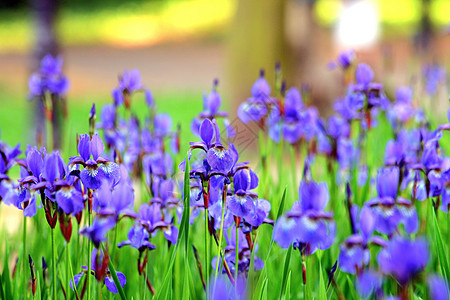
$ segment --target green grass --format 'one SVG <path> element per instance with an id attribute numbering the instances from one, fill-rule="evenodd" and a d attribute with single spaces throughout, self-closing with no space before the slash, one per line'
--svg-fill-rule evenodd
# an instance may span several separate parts
<path id="1" fill-rule="evenodd" d="M 35 145 L 34 134 L 34 111 L 35 103 L 28 101 L 25 93 L 17 91 L 8 90 L 5 86 L 0 84 L 0 139 L 12 146 L 21 143 L 23 151 L 27 144 Z M 192 141 L 193 137 L 189 129 L 191 121 L 198 113 L 202 108 L 202 92 L 175 93 L 162 91 L 154 93 L 157 109 L 161 113 L 168 113 L 172 119 L 172 129 L 175 130 L 178 123 L 183 129 L 181 137 L 181 145 L 185 145 Z M 112 102 L 112 98 L 108 95 L 81 97 L 71 97 L 69 92 L 67 99 L 68 112 L 67 119 L 64 120 L 64 134 L 63 150 L 71 155 L 76 154 L 75 146 L 77 134 L 87 133 L 89 129 L 89 113 L 93 102 L 95 102 L 97 110 L 97 120 L 100 120 L 101 107 Z M 138 94 L 133 100 L 131 109 L 133 114 L 138 116 L 142 120 L 148 111 L 142 94 Z"/>

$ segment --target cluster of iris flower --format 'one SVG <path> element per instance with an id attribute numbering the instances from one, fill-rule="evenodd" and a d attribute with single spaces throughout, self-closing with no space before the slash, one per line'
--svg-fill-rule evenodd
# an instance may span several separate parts
<path id="1" fill-rule="evenodd" d="M 441 276 L 424 271 L 431 259 L 430 242 L 423 236 L 425 224 L 420 224 L 417 206 L 426 201 L 433 213 L 450 213 L 450 158 L 445 156 L 440 146 L 446 131 L 450 130 L 450 108 L 448 112 L 449 122 L 432 131 L 424 112 L 415 104 L 413 90 L 409 87 L 398 88 L 393 100 L 389 99 L 380 83 L 375 82 L 373 70 L 366 64 L 355 65 L 356 57 L 352 50 L 342 53 L 330 68 L 344 71 L 345 94 L 334 102 L 335 114 L 324 120 L 316 108 L 303 102 L 302 93 L 294 87 L 287 90 L 278 65 L 275 96 L 262 70 L 251 90 L 251 96 L 238 107 L 237 115 L 243 123 L 256 122 L 274 143 L 285 143 L 295 149 L 306 148 L 303 175 L 298 178 L 298 200 L 275 221 L 271 207 L 274 199 L 266 200 L 253 162 L 240 162 L 240 149 L 230 141 L 236 134 L 229 121 L 227 112 L 219 110 L 222 103 L 216 79 L 211 91 L 203 96 L 203 110 L 191 121 L 191 132 L 200 139 L 190 143 L 186 159 L 177 166 L 187 175 L 189 189 L 181 189 L 174 159 L 180 152 L 180 128 L 173 132 L 171 117 L 157 112 L 152 93 L 143 85 L 138 70 L 124 71 L 112 93 L 113 103 L 103 106 L 98 123 L 95 105 L 91 109 L 89 120 L 89 133 L 77 136 L 78 155 L 65 160 L 57 149 L 48 153 L 45 147 L 28 146 L 23 156 L 19 145 L 12 147 L 0 142 L 0 200 L 21 210 L 26 218 L 38 216 L 38 209 L 42 209 L 52 234 L 53 289 L 56 296 L 56 270 L 54 231 L 58 223 L 67 247 L 72 235 L 72 218 L 76 221 L 81 235 L 89 239 L 87 265 L 67 283 L 82 299 L 87 290 L 89 299 L 91 276 L 113 293 L 122 293 L 127 277 L 112 266 L 111 248 L 132 247 L 136 249 L 138 275 L 143 277 L 150 291 L 156 293 L 146 271 L 149 251 L 157 248 L 150 240 L 160 231 L 170 247 L 179 241 L 179 223 L 187 209 L 191 226 L 203 214 L 205 226 L 204 274 L 194 246 L 195 256 L 205 292 L 212 299 L 246 298 L 249 273 L 264 268 L 264 261 L 254 254 L 259 250 L 256 241 L 260 226 L 273 226 L 273 239 L 280 247 L 298 249 L 303 261 L 302 277 L 306 285 L 306 260 L 318 252 L 338 249 L 337 260 L 329 273 L 329 284 L 334 282 L 337 269 L 355 276 L 355 285 L 360 297 L 396 297 L 407 300 L 414 280 L 426 280 L 432 299 L 448 298 L 448 285 Z M 30 91 L 33 96 L 43 97 L 47 94 L 63 97 L 68 87 L 68 81 L 62 73 L 62 59 L 46 56 L 42 62 L 41 69 L 30 77 Z M 367 151 L 369 134 L 383 117 L 390 126 L 392 139 L 387 142 L 383 164 L 378 170 L 370 170 Z M 424 69 L 427 89 L 431 96 L 444 76 L 441 69 L 431 66 Z M 141 121 L 132 111 L 132 104 L 139 93 L 143 94 L 148 112 L 147 117 Z M 321 156 L 325 159 L 330 177 L 330 183 L 316 181 L 315 165 Z M 117 240 L 117 226 L 125 217 L 132 220 L 126 240 Z M 338 206 L 346 206 L 348 220 L 336 220 Z M 393 278 L 400 288 L 390 293 L 382 286 Z M 16 181 L 10 177 L 10 169 L 15 165 L 20 166 L 20 178 Z M 211 257 L 210 245 L 214 242 L 218 248 L 217 255 Z M 145 201 L 134 201 L 137 191 Z M 364 187 L 366 197 L 358 192 L 358 187 Z M 136 182 L 140 182 L 143 189 L 136 191 Z M 340 194 L 346 194 L 346 201 L 339 201 Z M 341 225 L 346 222 L 350 225 L 348 232 Z M 215 276 L 210 276 L 210 268 L 215 270 Z"/>
<path id="2" fill-rule="evenodd" d="M 330 272 L 330 279 L 338 266 L 342 271 L 357 275 L 357 287 L 361 297 L 384 297 L 382 285 L 387 276 L 392 276 L 401 286 L 398 297 L 408 296 L 408 285 L 426 266 L 430 256 L 428 242 L 422 237 L 415 237 L 420 227 L 415 201 L 431 201 L 435 209 L 449 213 L 450 158 L 443 155 L 439 143 L 443 136 L 443 131 L 450 129 L 448 124 L 441 125 L 435 130 L 431 129 L 423 111 L 415 104 L 411 87 L 399 87 L 392 102 L 387 96 L 382 84 L 374 82 L 374 73 L 368 65 L 363 63 L 356 66 L 354 51 L 342 52 L 336 61 L 330 64 L 330 69 L 341 68 L 345 74 L 346 96 L 335 99 L 334 108 L 336 113 L 326 120 L 320 118 L 315 107 L 305 107 L 298 89 L 292 88 L 276 97 L 272 96 L 270 86 L 263 76 L 263 72 L 252 88 L 252 96 L 239 106 L 238 115 L 243 123 L 254 121 L 265 126 L 260 126 L 274 142 L 280 143 L 284 140 L 294 148 L 306 143 L 307 153 L 304 172 L 299 189 L 299 200 L 275 223 L 273 238 L 283 249 L 292 246 L 300 251 L 302 257 L 313 254 L 317 249 L 326 250 L 335 242 L 335 225 L 332 212 L 325 211 L 329 196 L 327 184 L 313 181 L 309 166 L 317 155 L 324 155 L 328 162 L 328 172 L 333 171 L 332 165 L 335 161 L 339 166 L 337 174 L 333 173 L 331 183 L 347 191 L 347 205 L 352 234 L 341 243 L 339 259 Z M 379 117 L 385 117 L 391 126 L 393 139 L 388 141 L 385 152 L 384 165 L 378 169 L 376 180 L 371 180 L 367 164 L 367 154 L 361 153 L 366 145 L 368 132 L 378 124 Z M 359 186 L 370 187 L 374 181 L 378 196 L 359 204 L 361 208 L 351 201 L 351 190 L 350 185 L 353 181 Z M 445 73 L 437 66 L 427 66 L 424 70 L 427 92 L 433 96 Z M 444 279 L 434 274 L 427 276 L 431 296 L 444 300 L 449 295 Z M 371 264 L 371 245 L 379 252 L 377 257 L 378 271 Z M 348 75 L 354 70 L 353 78 Z M 447 115 L 450 121 L 450 108 Z"/>

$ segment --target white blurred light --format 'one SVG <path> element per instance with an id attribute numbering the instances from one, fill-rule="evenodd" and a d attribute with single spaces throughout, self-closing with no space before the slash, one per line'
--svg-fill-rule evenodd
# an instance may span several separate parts
<path id="1" fill-rule="evenodd" d="M 360 49 L 369 47 L 376 43 L 379 33 L 379 24 L 377 8 L 376 4 L 374 2 L 361 0 L 362 1 L 352 1 L 349 3 L 344 4 L 338 19 L 335 30 L 335 38 L 337 42 L 341 47 L 345 48 Z"/>

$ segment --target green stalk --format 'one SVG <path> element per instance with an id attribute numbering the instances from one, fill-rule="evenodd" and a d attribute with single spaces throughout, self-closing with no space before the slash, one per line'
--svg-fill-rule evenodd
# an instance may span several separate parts
<path id="1" fill-rule="evenodd" d="M 208 289 L 209 275 L 209 244 L 208 239 L 209 235 L 208 226 L 208 210 L 209 209 L 205 208 L 205 280 L 206 286 Z M 208 293 L 206 290 L 206 299 L 208 299 Z"/>
<path id="2" fill-rule="evenodd" d="M 112 277 L 117 289 L 122 300 L 126 300 L 127 299 L 119 280 L 116 273 L 111 257 L 110 258 L 108 264 L 110 271 Z M 102 244 L 103 251 L 106 252 L 103 245 Z"/>
<path id="3" fill-rule="evenodd" d="M 27 299 L 28 291 L 28 286 L 27 279 L 28 277 L 26 276 L 27 272 L 27 255 L 26 253 L 27 241 L 26 237 L 27 233 L 27 217 L 24 217 L 23 230 L 23 247 L 22 270 L 23 274 L 22 276 L 24 281 L 23 284 L 23 289 L 25 292 L 25 299 Z"/>
<path id="4" fill-rule="evenodd" d="M 237 286 L 238 265 L 239 257 L 239 230 L 238 232 L 239 227 L 236 223 L 236 233 L 235 258 L 235 274 L 234 272 L 235 282 Z M 234 290 L 237 292 L 237 289 Z M 237 299 L 237 294 L 236 297 Z"/>
<path id="5" fill-rule="evenodd" d="M 66 299 L 70 299 L 70 293 L 69 288 L 70 290 L 69 283 L 70 279 L 69 270 L 69 259 L 70 261 L 69 254 L 69 243 L 66 243 L 65 259 L 66 261 L 66 287 L 65 285 L 66 293 Z"/>
<path id="6" fill-rule="evenodd" d="M 217 260 L 215 273 L 214 284 L 214 291 L 215 289 L 216 283 L 218 275 L 219 267 L 221 260 L 221 249 L 223 234 L 223 223 L 225 208 L 225 202 L 227 190 L 227 186 L 225 183 L 222 197 L 222 208 L 221 223 L 219 241 L 218 247 Z"/>
<path id="7" fill-rule="evenodd" d="M 75 293 L 77 299 L 79 298 L 78 296 L 77 289 L 75 284 L 73 272 L 71 259 L 70 258 L 70 248 L 68 243 L 67 245 L 67 256 L 69 257 L 68 261 L 70 270 L 70 274 L 71 278 L 70 279 L 72 280 L 73 284 L 73 289 Z"/>
<path id="8" fill-rule="evenodd" d="M 224 201 L 223 203 L 221 219 L 221 224 L 219 240 L 218 251 L 217 257 L 218 259 L 219 260 L 221 256 L 221 249 L 223 233 L 223 226 L 224 212 L 225 210 L 224 205 Z M 215 280 L 217 279 L 219 268 L 219 263 L 216 264 L 216 269 Z"/>
<path id="9" fill-rule="evenodd" d="M 91 262 L 91 251 L 92 244 L 91 246 L 91 242 L 88 238 L 88 267 L 87 286 L 87 300 L 91 300 L 90 295 L 91 290 L 90 288 Z M 91 214 L 89 210 L 89 204 L 87 205 L 88 209 L 88 224 L 90 228 L 91 222 L 92 221 L 91 218 L 92 218 Z"/>
<path id="10" fill-rule="evenodd" d="M 52 272 L 53 286 L 52 284 L 53 292 L 53 299 L 57 300 L 57 282 L 56 263 L 56 255 L 55 236 L 54 232 L 55 230 L 53 227 L 51 230 L 51 234 L 52 252 Z"/>

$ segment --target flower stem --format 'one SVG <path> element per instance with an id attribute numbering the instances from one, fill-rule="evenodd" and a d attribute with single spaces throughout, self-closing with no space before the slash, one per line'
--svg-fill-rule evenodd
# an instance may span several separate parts
<path id="1" fill-rule="evenodd" d="M 65 286 L 67 298 L 65 299 L 70 299 L 70 290 L 69 283 L 70 279 L 69 270 L 69 262 L 70 258 L 69 255 L 69 243 L 66 243 L 65 257 L 66 263 L 66 286 Z"/>
<path id="2" fill-rule="evenodd" d="M 57 299 L 57 282 L 56 263 L 55 235 L 54 233 L 55 229 L 53 227 L 51 230 L 51 234 L 52 252 L 52 273 L 53 286 L 52 284 L 53 292 L 53 299 Z"/>
<path id="3" fill-rule="evenodd" d="M 23 276 L 22 276 L 24 281 L 23 284 L 23 289 L 25 292 L 25 299 L 27 299 L 27 293 L 28 289 L 27 284 L 27 275 L 26 277 L 27 271 L 27 253 L 26 255 L 27 239 L 26 237 L 27 233 L 27 217 L 24 217 L 23 230 L 23 249 L 22 268 Z"/>
<path id="4" fill-rule="evenodd" d="M 220 262 L 221 260 L 221 250 L 223 234 L 223 224 L 225 208 L 225 203 L 227 192 L 227 186 L 225 183 L 224 185 L 222 197 L 222 208 L 221 223 L 219 241 L 218 246 L 218 250 L 216 268 L 214 282 L 214 291 L 215 289 L 216 282 L 218 275 Z"/>
<path id="5" fill-rule="evenodd" d="M 234 274 L 235 280 L 236 286 L 237 284 L 238 266 L 239 258 L 239 226 L 240 225 L 236 224 L 236 234 L 235 257 L 235 270 Z M 238 290 L 236 289 L 235 289 L 236 291 Z"/>
<path id="6" fill-rule="evenodd" d="M 208 210 L 209 209 L 205 208 L 205 272 L 206 290 L 206 299 L 208 299 L 208 293 L 207 291 L 209 279 L 209 244 L 208 240 L 209 236 L 208 223 Z"/>
<path id="7" fill-rule="evenodd" d="M 91 261 L 91 251 L 92 244 L 91 246 L 91 242 L 88 238 L 88 275 L 86 281 L 87 279 L 87 300 L 91 300 L 90 295 L 91 290 L 90 287 Z M 91 222 L 92 221 L 91 218 L 92 218 L 91 213 L 89 209 L 89 204 L 88 207 L 88 224 L 90 228 Z"/>

